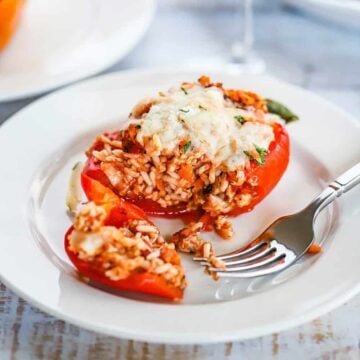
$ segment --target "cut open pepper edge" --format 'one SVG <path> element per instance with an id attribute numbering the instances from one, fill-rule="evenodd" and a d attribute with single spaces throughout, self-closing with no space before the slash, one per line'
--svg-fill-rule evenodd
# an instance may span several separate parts
<path id="1" fill-rule="evenodd" d="M 70 249 L 69 237 L 74 228 L 70 227 L 66 234 L 64 243 L 66 253 L 73 264 L 82 276 L 87 278 L 95 283 L 111 290 L 129 291 L 158 296 L 176 301 L 183 299 L 183 290 L 174 287 L 170 285 L 160 276 L 155 274 L 144 272 L 135 272 L 125 279 L 114 281 L 107 277 L 102 271 L 95 267 L 89 262 L 80 259 L 76 253 Z M 143 210 L 132 204 L 131 204 L 120 198 L 109 189 L 96 180 L 92 179 L 83 173 L 81 179 L 82 186 L 89 201 L 93 201 L 95 204 L 104 208 L 107 214 L 105 225 L 119 227 L 125 222 L 132 219 L 145 220 L 150 222 Z"/>

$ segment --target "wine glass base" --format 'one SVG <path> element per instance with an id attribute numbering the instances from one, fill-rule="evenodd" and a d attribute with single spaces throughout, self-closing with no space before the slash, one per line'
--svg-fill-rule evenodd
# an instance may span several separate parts
<path id="1" fill-rule="evenodd" d="M 228 59 L 220 57 L 206 57 L 194 58 L 186 61 L 184 65 L 186 69 L 193 70 L 211 71 L 212 70 L 222 70 L 234 74 L 240 74 L 244 73 L 251 74 L 261 74 L 265 72 L 266 66 L 265 61 L 255 55 L 245 57 L 244 61 L 229 61 Z"/>
<path id="2" fill-rule="evenodd" d="M 257 74 L 261 74 L 265 72 L 266 68 L 266 66 L 265 61 L 261 58 L 255 55 L 251 55 L 242 61 L 234 61 L 229 63 L 225 65 L 228 72 L 236 74 L 243 73 Z"/>

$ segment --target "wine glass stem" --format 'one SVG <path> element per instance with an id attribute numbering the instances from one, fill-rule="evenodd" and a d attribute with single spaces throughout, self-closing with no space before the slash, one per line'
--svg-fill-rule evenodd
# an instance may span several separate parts
<path id="1" fill-rule="evenodd" d="M 246 62 L 247 57 L 252 51 L 254 41 L 253 26 L 253 4 L 252 0 L 237 0 L 236 7 L 236 22 L 241 24 L 240 20 L 241 18 L 241 14 L 243 11 L 243 22 L 241 27 L 237 26 L 239 30 L 237 35 L 237 39 L 242 38 L 242 40 L 235 40 L 232 46 L 232 55 L 233 61 L 237 63 L 241 63 Z"/>
<path id="2" fill-rule="evenodd" d="M 254 41 L 254 37 L 253 30 L 254 30 L 253 25 L 253 10 L 252 5 L 253 7 L 252 1 L 254 0 L 244 0 L 244 45 L 245 49 L 250 50 L 252 49 Z"/>

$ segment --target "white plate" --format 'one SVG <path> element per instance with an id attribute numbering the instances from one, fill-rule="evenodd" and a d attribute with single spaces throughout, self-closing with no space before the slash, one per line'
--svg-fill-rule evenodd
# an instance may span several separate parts
<path id="1" fill-rule="evenodd" d="M 186 292 L 184 302 L 179 304 L 143 301 L 129 297 L 116 296 L 88 286 L 78 280 L 63 250 L 63 235 L 70 223 L 65 212 L 64 197 L 71 167 L 77 159 L 84 158 L 82 151 L 99 131 L 119 127 L 134 103 L 140 98 L 183 81 L 197 79 L 198 73 L 134 71 L 113 74 L 97 78 L 72 86 L 40 99 L 18 113 L 3 125 L 0 131 L 0 150 L 2 154 L 2 175 L 0 181 L 0 268 L 1 280 L 18 294 L 43 310 L 79 326 L 116 336 L 156 342 L 184 343 L 228 341 L 253 337 L 281 330 L 305 322 L 330 310 L 347 300 L 360 289 L 360 244 L 358 234 L 360 191 L 356 189 L 343 196 L 343 200 L 323 213 L 318 224 L 319 240 L 325 240 L 322 256 L 308 258 L 284 272 L 267 279 L 221 281 L 215 282 L 203 274 L 202 269 L 187 256 L 183 256 L 190 285 Z M 282 101 L 300 115 L 301 120 L 289 126 L 292 142 L 291 162 L 288 171 L 272 194 L 252 212 L 233 220 L 237 232 L 233 241 L 214 240 L 217 252 L 235 249 L 258 232 L 275 217 L 300 209 L 315 195 L 330 177 L 338 174 L 360 159 L 359 126 L 349 115 L 311 93 L 268 77 L 245 76 L 237 77 L 219 73 L 212 76 L 230 87 L 247 88 Z M 165 233 L 181 226 L 177 221 L 164 220 L 157 222 Z"/>
<path id="2" fill-rule="evenodd" d="M 360 27 L 360 0 L 283 0 L 283 2 L 289 5 L 297 7 L 306 11 L 307 12 L 332 21 L 338 23 L 345 25 L 350 25 L 356 27 Z"/>
<path id="3" fill-rule="evenodd" d="M 10 44 L 0 55 L 0 101 L 12 100 L 38 94 L 94 74 L 110 66 L 123 57 L 135 46 L 145 32 L 154 14 L 155 4 L 154 0 L 138 0 L 134 1 L 120 0 L 27 0 L 19 28 Z"/>

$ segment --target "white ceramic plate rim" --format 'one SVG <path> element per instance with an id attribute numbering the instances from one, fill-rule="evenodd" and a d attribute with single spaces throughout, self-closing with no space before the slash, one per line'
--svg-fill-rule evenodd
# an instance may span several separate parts
<path id="1" fill-rule="evenodd" d="M 110 67 L 116 63 L 133 49 L 145 34 L 154 16 L 156 8 L 156 0 L 141 0 L 142 5 L 141 9 L 142 13 L 140 16 L 143 20 L 129 38 L 127 42 L 121 46 L 115 47 L 113 48 L 104 61 L 100 61 L 92 66 L 84 66 L 73 71 L 68 72 L 55 76 L 51 76 L 47 81 L 43 81 L 40 85 L 35 83 L 30 86 L 26 84 L 23 90 L 20 85 L 12 91 L 4 92 L 5 93 L 0 92 L 0 102 L 12 101 L 28 97 L 35 96 L 77 81 L 84 78 L 92 76 Z"/>
<path id="2" fill-rule="evenodd" d="M 330 299 L 326 299 L 313 309 L 308 309 L 290 318 L 279 319 L 267 325 L 256 328 L 244 329 L 230 328 L 232 330 L 212 329 L 209 322 L 208 330 L 199 332 L 188 329 L 175 329 L 178 331 L 149 331 L 140 329 L 132 330 L 125 327 L 105 325 L 62 311 L 58 307 L 50 306 L 42 301 L 39 294 L 26 292 L 13 281 L 11 275 L 0 263 L 0 278 L 3 283 L 26 300 L 43 310 L 64 320 L 88 329 L 120 337 L 153 342 L 179 343 L 209 343 L 251 338 L 278 331 L 301 324 L 325 313 L 344 303 L 360 291 L 360 279 L 355 283 L 345 284 L 340 291 L 335 292 Z M 88 80 L 61 90 L 47 96 L 35 102 L 15 115 L 2 127 L 0 131 L 5 131 L 9 128 L 17 125 L 26 114 L 30 110 L 35 106 L 39 107 L 42 103 L 55 98 L 61 98 L 62 94 L 69 91 L 79 91 L 84 88 L 105 82 L 114 78 L 120 81 L 126 79 L 141 79 L 142 76 L 146 76 L 159 74 L 163 76 L 174 74 L 174 70 L 169 72 L 164 71 L 155 73 L 151 70 L 142 71 L 134 70 L 132 71 L 115 73 Z M 271 82 L 304 96 L 315 98 L 318 103 L 328 108 L 350 125 L 358 127 L 356 120 L 338 108 L 318 97 L 304 90 L 268 77 L 263 77 L 267 82 Z M 236 301 L 216 304 L 200 305 L 182 305 L 177 308 L 178 315 L 173 314 L 173 316 L 184 316 L 187 310 L 191 314 L 194 310 L 204 318 L 213 311 L 223 313 L 236 309 Z M 154 313 L 162 313 L 167 317 L 174 308 L 174 305 L 167 305 L 151 304 Z M 184 80 L 190 77 L 184 72 Z M 299 279 L 294 279 L 290 283 L 295 282 L 299 283 Z M 221 74 L 217 77 L 221 80 Z M 0 243 L 0 254 L 2 246 Z"/>

